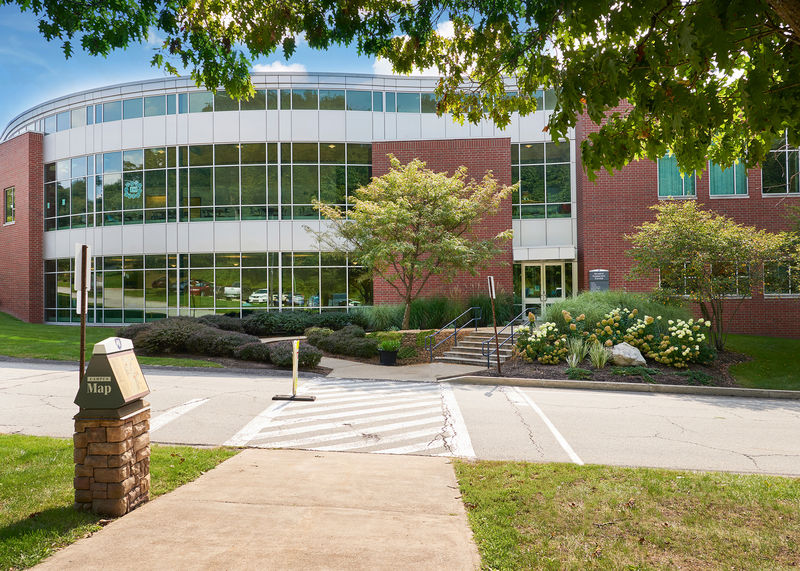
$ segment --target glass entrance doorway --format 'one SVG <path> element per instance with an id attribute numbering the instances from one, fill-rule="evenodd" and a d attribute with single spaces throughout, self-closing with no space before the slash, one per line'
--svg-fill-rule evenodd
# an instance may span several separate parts
<path id="1" fill-rule="evenodd" d="M 521 293 L 521 300 L 523 308 L 533 313 L 539 321 L 547 306 L 572 295 L 573 273 L 573 262 L 527 262 L 519 265 Z"/>

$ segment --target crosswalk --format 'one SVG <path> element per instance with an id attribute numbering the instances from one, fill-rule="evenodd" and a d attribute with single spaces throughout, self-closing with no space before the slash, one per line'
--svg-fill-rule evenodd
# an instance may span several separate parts
<path id="1" fill-rule="evenodd" d="M 354 451 L 390 454 L 413 454 L 475 457 L 464 422 L 450 386 L 446 384 L 406 382 L 319 379 L 308 382 L 301 386 L 300 394 L 314 394 L 317 398 L 315 402 L 277 401 L 254 418 L 225 443 L 226 445 L 271 448 L 294 448 L 325 451 Z"/>

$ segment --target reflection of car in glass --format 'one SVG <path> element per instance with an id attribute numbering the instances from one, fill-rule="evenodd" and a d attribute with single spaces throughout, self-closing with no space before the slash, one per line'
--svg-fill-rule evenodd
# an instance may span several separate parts
<path id="1" fill-rule="evenodd" d="M 307 305 L 310 307 L 318 307 L 320 304 L 320 297 L 316 295 L 309 297 Z"/>
<path id="2" fill-rule="evenodd" d="M 239 282 L 235 282 L 231 285 L 218 288 L 218 292 L 217 293 L 218 297 L 223 297 L 229 299 L 237 298 L 241 296 L 241 288 Z"/>
<path id="3" fill-rule="evenodd" d="M 175 282 L 174 279 L 167 279 L 167 276 L 163 276 L 154 280 L 151 285 L 152 288 L 161 289 L 165 289 L 168 283 L 170 287 L 174 285 Z"/>
<path id="4" fill-rule="evenodd" d="M 267 303 L 269 300 L 269 294 L 268 289 L 259 289 L 252 292 L 248 298 L 248 303 Z"/>
<path id="5" fill-rule="evenodd" d="M 189 290 L 189 294 L 192 296 L 200 296 L 211 295 L 213 291 L 213 287 L 210 283 L 200 280 L 189 280 L 188 286 Z M 184 284 L 181 289 L 182 293 L 186 286 Z"/>
<path id="6" fill-rule="evenodd" d="M 300 294 L 295 294 L 291 296 L 287 294 L 282 294 L 282 304 L 285 306 L 303 306 L 305 303 L 305 297 Z"/>

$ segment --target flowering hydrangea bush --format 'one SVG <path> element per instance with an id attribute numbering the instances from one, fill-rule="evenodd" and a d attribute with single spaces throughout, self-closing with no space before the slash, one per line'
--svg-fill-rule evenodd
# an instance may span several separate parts
<path id="1" fill-rule="evenodd" d="M 514 350 L 515 354 L 530 362 L 536 360 L 544 364 L 557 364 L 565 359 L 568 353 L 566 345 L 566 335 L 560 334 L 556 323 L 548 322 L 534 329 L 529 326 L 522 326 L 517 329 L 519 336 Z"/>
<path id="2" fill-rule="evenodd" d="M 544 364 L 558 364 L 568 356 L 567 340 L 573 337 L 584 338 L 587 343 L 598 343 L 609 348 L 624 341 L 639 349 L 645 357 L 676 368 L 685 368 L 691 363 L 710 363 L 715 357 L 715 349 L 708 343 L 710 323 L 705 319 L 674 320 L 664 321 L 661 316 L 639 316 L 637 309 L 617 308 L 604 315 L 591 334 L 586 328 L 585 314 L 574 317 L 567 311 L 561 312 L 568 329 L 566 333 L 560 332 L 556 323 L 548 322 L 538 327 L 524 326 L 517 329 L 519 336 L 514 350 L 516 355 L 530 362 L 535 360 Z"/>

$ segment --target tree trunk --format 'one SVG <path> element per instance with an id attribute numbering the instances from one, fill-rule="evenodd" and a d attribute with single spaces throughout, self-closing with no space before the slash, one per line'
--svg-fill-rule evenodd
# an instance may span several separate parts
<path id="1" fill-rule="evenodd" d="M 404 314 L 402 322 L 401 329 L 405 330 L 409 329 L 411 300 L 409 296 L 405 302 Z"/>

